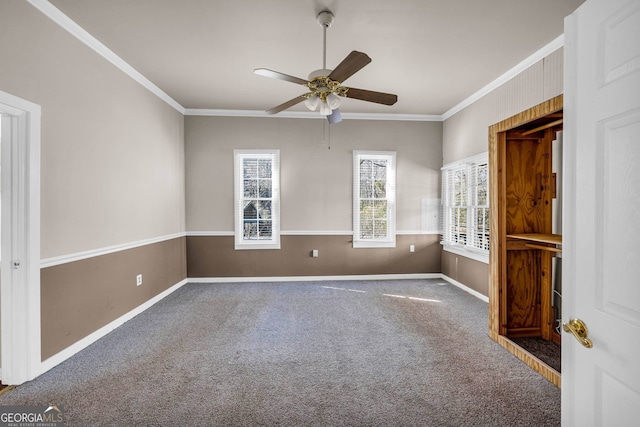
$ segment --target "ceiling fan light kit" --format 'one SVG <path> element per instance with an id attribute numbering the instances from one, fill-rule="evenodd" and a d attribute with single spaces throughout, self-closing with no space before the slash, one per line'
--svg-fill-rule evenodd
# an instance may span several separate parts
<path id="1" fill-rule="evenodd" d="M 396 95 L 346 87 L 341 85 L 344 81 L 372 61 L 364 52 L 353 51 L 333 70 L 326 68 L 326 29 L 331 26 L 334 20 L 334 15 L 329 11 L 321 11 L 316 18 L 323 29 L 323 68 L 313 71 L 306 80 L 263 68 L 255 69 L 254 73 L 264 76 L 286 81 L 306 86 L 311 91 L 268 110 L 266 114 L 276 114 L 304 101 L 307 108 L 314 111 L 319 107 L 319 113 L 327 117 L 330 124 L 341 122 L 341 115 L 338 109 L 341 103 L 340 97 L 345 97 L 392 106 L 398 100 Z"/>
<path id="2" fill-rule="evenodd" d="M 306 97 L 305 104 L 308 109 L 312 111 L 315 111 L 319 104 L 320 100 L 320 99 L 316 94 Z"/>
<path id="3" fill-rule="evenodd" d="M 320 105 L 320 114 L 325 115 L 323 116 L 328 116 L 330 115 L 332 111 L 330 107 L 327 103 L 328 102 L 321 102 Z"/>

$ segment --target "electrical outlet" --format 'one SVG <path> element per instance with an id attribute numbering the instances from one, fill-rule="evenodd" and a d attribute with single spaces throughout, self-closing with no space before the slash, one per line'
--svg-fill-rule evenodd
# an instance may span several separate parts
<path id="1" fill-rule="evenodd" d="M 138 274 L 136 277 L 136 285 L 138 286 L 142 285 L 142 274 Z"/>
<path id="2" fill-rule="evenodd" d="M 415 245 L 411 244 L 413 245 L 410 245 L 409 251 L 412 253 L 415 252 Z"/>
<path id="3" fill-rule="evenodd" d="M 316 249 L 315 248 L 312 252 L 312 257 L 318 258 L 317 257 L 319 256 L 319 251 Z"/>

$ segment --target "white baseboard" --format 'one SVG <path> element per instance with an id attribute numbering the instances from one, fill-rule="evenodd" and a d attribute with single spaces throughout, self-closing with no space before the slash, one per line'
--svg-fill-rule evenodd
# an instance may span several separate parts
<path id="1" fill-rule="evenodd" d="M 271 277 L 218 277 L 188 278 L 188 283 L 235 283 L 258 282 L 272 282 L 315 281 L 344 281 L 367 280 L 390 280 L 413 279 L 433 279 L 442 278 L 441 273 L 418 273 L 414 274 L 395 274 L 373 275 L 352 275 L 330 276 L 293 276 Z"/>
<path id="2" fill-rule="evenodd" d="M 49 358 L 42 362 L 40 374 L 44 373 L 87 347 L 155 304 L 188 283 L 232 283 L 255 282 L 281 282 L 304 281 L 345 281 L 368 280 L 390 280 L 413 279 L 442 279 L 488 303 L 488 297 L 441 273 L 418 273 L 414 274 L 357 275 L 333 276 L 296 276 L 274 277 L 224 277 L 190 278 L 185 279 L 134 309 Z"/>
<path id="3" fill-rule="evenodd" d="M 449 277 L 443 274 L 440 274 L 440 277 L 446 281 L 459 288 L 484 301 L 488 303 L 490 299 L 486 296 Z"/>
<path id="4" fill-rule="evenodd" d="M 449 277 L 441 273 L 416 273 L 414 274 L 397 274 L 375 275 L 355 275 L 333 276 L 294 276 L 272 277 L 216 277 L 194 278 L 188 278 L 188 283 L 236 283 L 259 282 L 282 282 L 305 281 L 344 281 L 367 280 L 391 280 L 414 279 L 442 279 L 480 299 L 488 303 L 488 297 Z"/>
<path id="5" fill-rule="evenodd" d="M 188 279 L 184 279 L 136 308 L 125 314 L 99 329 L 56 354 L 43 361 L 41 365 L 41 374 L 49 370 L 87 347 L 134 317 L 143 312 L 187 283 Z"/>

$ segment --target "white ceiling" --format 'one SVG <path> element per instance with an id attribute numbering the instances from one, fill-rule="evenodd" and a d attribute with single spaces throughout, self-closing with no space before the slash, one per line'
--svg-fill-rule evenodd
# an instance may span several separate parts
<path id="1" fill-rule="evenodd" d="M 563 31 L 563 19 L 585 0 L 229 0 L 50 0 L 50 2 L 180 104 L 187 109 L 266 110 L 304 93 L 302 86 L 253 74 L 253 69 L 263 67 L 306 79 L 310 72 L 322 67 L 322 29 L 316 20 L 317 14 L 326 8 L 334 13 L 335 21 L 327 32 L 327 66 L 332 69 L 352 50 L 365 51 L 372 59 L 371 63 L 346 81 L 347 86 L 398 94 L 399 101 L 391 107 L 346 98 L 340 108 L 343 113 L 368 113 L 441 115 L 561 35 Z M 305 111 L 301 103 L 292 110 Z"/>

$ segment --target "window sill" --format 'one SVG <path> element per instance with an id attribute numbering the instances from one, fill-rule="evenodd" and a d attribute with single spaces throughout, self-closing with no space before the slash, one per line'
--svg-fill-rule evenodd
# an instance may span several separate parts
<path id="1" fill-rule="evenodd" d="M 244 242 L 240 243 L 236 242 L 235 246 L 235 250 L 267 250 L 274 249 L 278 250 L 281 249 L 280 242 L 279 240 L 275 242 L 274 241 L 255 243 L 248 243 Z"/>
<path id="2" fill-rule="evenodd" d="M 396 248 L 396 241 L 357 241 L 353 240 L 353 248 Z"/>
<path id="3" fill-rule="evenodd" d="M 446 244 L 441 242 L 442 246 L 445 251 L 469 258 L 489 265 L 489 252 L 487 251 L 485 252 L 469 249 L 463 246 Z"/>

